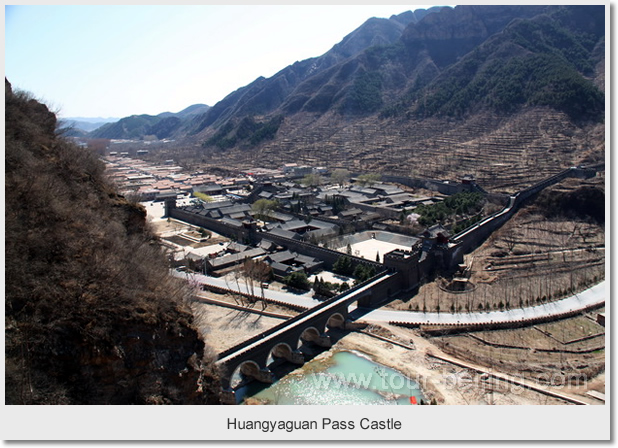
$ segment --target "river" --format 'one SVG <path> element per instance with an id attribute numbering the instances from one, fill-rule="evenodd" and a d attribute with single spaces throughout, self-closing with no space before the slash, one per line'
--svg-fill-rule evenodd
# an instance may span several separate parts
<path id="1" fill-rule="evenodd" d="M 258 383 L 251 383 L 237 390 L 237 398 L 240 402 L 260 404 L 292 405 L 401 405 L 420 404 L 421 400 L 426 400 L 418 384 L 398 371 L 372 361 L 368 356 L 358 351 L 341 350 L 329 352 L 324 356 L 320 356 L 288 374 L 272 385 L 266 388 Z"/>

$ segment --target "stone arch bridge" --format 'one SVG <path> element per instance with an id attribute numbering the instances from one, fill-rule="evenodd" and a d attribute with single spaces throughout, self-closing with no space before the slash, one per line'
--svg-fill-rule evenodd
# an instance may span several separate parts
<path id="1" fill-rule="evenodd" d="M 377 297 L 376 291 L 382 291 L 401 274 L 394 272 L 383 272 L 372 279 L 314 307 L 236 346 L 221 353 L 216 363 L 221 373 L 221 384 L 223 391 L 223 402 L 235 404 L 235 395 L 232 386 L 232 378 L 236 372 L 268 384 L 273 381 L 272 374 L 268 367 L 268 360 L 280 358 L 299 365 L 304 364 L 305 358 L 299 347 L 308 342 L 328 349 L 332 344 L 329 336 L 325 334 L 329 328 L 343 328 L 349 313 L 348 307 L 355 302 L 368 303 L 384 299 L 384 296 Z"/>

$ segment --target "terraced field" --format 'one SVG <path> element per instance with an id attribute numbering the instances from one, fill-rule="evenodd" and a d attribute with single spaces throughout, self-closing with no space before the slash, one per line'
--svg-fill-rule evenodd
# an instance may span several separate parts
<path id="1" fill-rule="evenodd" d="M 445 287 L 451 280 L 451 276 L 426 282 L 413 297 L 404 297 L 391 303 L 388 307 L 396 309 L 454 312 L 500 310 L 534 305 L 566 297 L 585 289 L 605 278 L 605 227 L 589 218 L 558 216 L 547 217 L 535 202 L 521 210 L 477 249 L 464 257 L 468 268 L 465 276 L 470 284 L 466 292 L 450 292 Z M 589 180 L 569 179 L 549 189 L 550 194 L 572 191 L 586 186 L 604 190 L 604 175 Z"/>
<path id="2" fill-rule="evenodd" d="M 364 120 L 349 122 L 334 113 L 317 118 L 310 115 L 298 115 L 283 123 L 276 139 L 265 143 L 258 148 L 208 154 L 208 163 L 221 166 L 260 166 L 277 167 L 289 161 L 316 166 L 341 167 L 360 172 L 385 172 L 389 174 L 433 178 L 454 178 L 465 173 L 474 174 L 480 184 L 489 191 L 512 193 L 552 175 L 569 166 L 604 159 L 604 125 L 575 125 L 564 114 L 545 108 L 529 108 L 510 118 L 478 114 L 466 120 L 440 119 L 384 121 L 371 117 Z"/>
<path id="3" fill-rule="evenodd" d="M 568 385 L 583 387 L 605 370 L 605 328 L 594 321 L 597 311 L 586 315 L 546 324 L 519 329 L 469 333 L 464 335 L 444 336 L 435 337 L 430 340 L 447 353 L 517 376 L 533 379 L 538 382 Z"/>

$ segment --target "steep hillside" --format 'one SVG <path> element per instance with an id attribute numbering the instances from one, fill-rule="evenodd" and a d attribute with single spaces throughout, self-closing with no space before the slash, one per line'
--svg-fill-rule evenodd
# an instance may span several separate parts
<path id="1" fill-rule="evenodd" d="M 104 177 L 102 164 L 95 155 L 71 145 L 55 135 L 56 118 L 45 106 L 21 93 L 14 93 L 5 81 L 5 164 L 5 262 L 5 379 L 7 404 L 198 404 L 218 402 L 216 374 L 205 353 L 206 349 L 192 325 L 185 303 L 191 292 L 168 276 L 166 258 L 146 227 L 145 209 L 117 194 Z"/>
<path id="2" fill-rule="evenodd" d="M 604 6 L 460 6 L 441 10 L 409 23 L 395 42 L 376 45 L 313 73 L 306 72 L 311 61 L 298 62 L 269 79 L 261 79 L 229 96 L 209 111 L 202 131 L 191 139 L 205 148 L 197 157 L 204 163 L 215 165 L 279 164 L 285 161 L 435 177 L 455 176 L 463 172 L 474 174 L 490 188 L 512 191 L 569 165 L 603 159 L 604 150 Z M 271 130 L 268 138 L 239 138 L 248 121 Z M 295 73 L 294 83 L 286 82 Z"/>
<path id="3" fill-rule="evenodd" d="M 592 52 L 603 35 L 604 18 L 602 9 L 587 7 L 583 11 L 574 7 L 569 9 L 547 10 L 547 14 L 539 14 L 529 19 L 519 17 L 514 19 L 504 29 L 498 26 L 505 21 L 494 24 L 494 28 L 502 31 L 489 36 L 487 31 L 474 34 L 472 30 L 485 30 L 481 25 L 472 28 L 467 39 L 449 33 L 441 39 L 423 40 L 423 33 L 416 34 L 409 32 L 402 38 L 406 43 L 407 48 L 422 48 L 422 41 L 435 64 L 447 67 L 426 89 L 410 90 L 402 101 L 412 105 L 412 112 L 417 116 L 445 115 L 460 116 L 482 107 L 497 113 L 518 111 L 522 105 L 544 105 L 566 113 L 574 120 L 581 119 L 598 120 L 604 109 L 604 95 L 586 78 L 592 75 L 594 66 Z M 590 20 L 580 24 L 572 23 L 579 16 L 587 16 Z M 530 7 L 513 7 L 527 11 L 539 9 Z M 467 15 L 463 15 L 451 28 L 464 20 Z M 474 45 L 475 40 L 485 40 L 481 45 Z M 477 7 L 470 7 L 472 13 Z"/>

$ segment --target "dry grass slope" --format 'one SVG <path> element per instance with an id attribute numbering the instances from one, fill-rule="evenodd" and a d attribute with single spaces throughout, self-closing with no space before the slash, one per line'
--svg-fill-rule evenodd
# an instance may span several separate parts
<path id="1" fill-rule="evenodd" d="M 145 210 L 117 194 L 104 178 L 102 164 L 94 155 L 70 144 L 55 135 L 56 118 L 45 106 L 21 93 L 13 93 L 7 81 L 5 88 L 6 114 L 6 179 L 6 247 L 6 329 L 6 404 L 79 404 L 216 403 L 216 376 L 208 359 L 204 359 L 205 348 L 192 324 L 192 315 L 185 304 L 190 292 L 168 276 L 165 258 L 145 224 Z"/>

